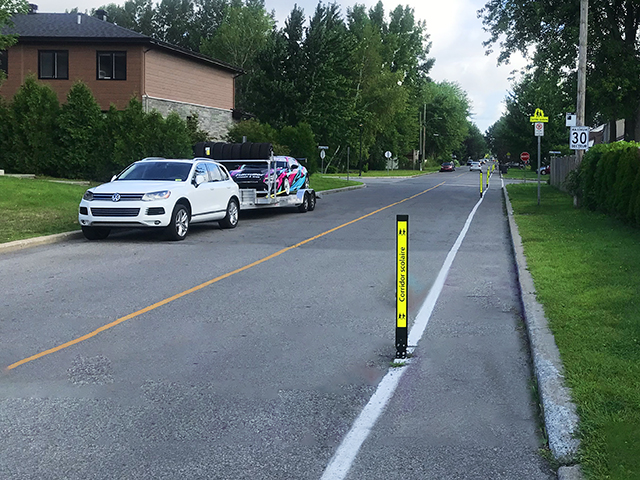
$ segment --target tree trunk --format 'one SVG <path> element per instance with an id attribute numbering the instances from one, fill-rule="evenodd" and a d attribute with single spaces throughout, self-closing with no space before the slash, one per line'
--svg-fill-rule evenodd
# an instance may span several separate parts
<path id="1" fill-rule="evenodd" d="M 634 113 L 635 113 L 635 125 L 634 140 L 636 141 L 640 140 L 640 104 L 639 104 Z"/>
<path id="2" fill-rule="evenodd" d="M 612 143 L 616 142 L 617 138 L 617 119 L 613 119 L 609 121 L 608 130 L 608 137 L 609 138 L 605 139 L 605 143 Z"/>
<path id="3" fill-rule="evenodd" d="M 639 114 L 639 110 L 637 107 L 634 112 L 625 119 L 625 124 L 624 141 L 633 141 L 637 138 L 636 132 L 638 123 L 636 120 Z"/>

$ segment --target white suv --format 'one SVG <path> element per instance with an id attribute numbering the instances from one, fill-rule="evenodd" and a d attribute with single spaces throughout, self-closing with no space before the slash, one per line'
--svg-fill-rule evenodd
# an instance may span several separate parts
<path id="1" fill-rule="evenodd" d="M 212 160 L 203 158 L 185 159 L 166 159 L 150 158 L 133 163 L 109 182 L 87 190 L 79 205 L 79 220 L 84 236 L 91 240 L 107 238 L 112 227 L 148 227 L 165 228 L 167 236 L 175 241 L 186 238 L 190 223 L 218 221 L 222 228 L 233 228 L 238 224 L 239 204 L 239 187 L 232 179 L 224 166 Z"/>

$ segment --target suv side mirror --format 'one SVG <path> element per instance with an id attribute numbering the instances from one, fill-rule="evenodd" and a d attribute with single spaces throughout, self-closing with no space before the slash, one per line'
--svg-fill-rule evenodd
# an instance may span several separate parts
<path id="1" fill-rule="evenodd" d="M 197 187 L 201 184 L 205 182 L 205 178 L 204 175 L 196 175 L 195 179 L 194 180 L 194 185 Z"/>

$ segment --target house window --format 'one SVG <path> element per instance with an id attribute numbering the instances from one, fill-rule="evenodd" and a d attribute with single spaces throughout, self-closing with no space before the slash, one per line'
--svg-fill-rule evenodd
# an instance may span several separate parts
<path id="1" fill-rule="evenodd" d="M 0 50 L 0 71 L 5 73 L 3 74 L 8 75 L 8 51 L 6 50 Z"/>
<path id="2" fill-rule="evenodd" d="M 97 78 L 103 80 L 126 80 L 126 52 L 97 52 Z"/>
<path id="3" fill-rule="evenodd" d="M 64 50 L 65 51 L 39 51 L 39 79 L 68 79 L 68 51 Z"/>

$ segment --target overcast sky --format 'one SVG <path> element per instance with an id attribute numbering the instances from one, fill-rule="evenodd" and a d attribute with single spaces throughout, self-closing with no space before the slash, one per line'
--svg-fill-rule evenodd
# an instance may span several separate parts
<path id="1" fill-rule="evenodd" d="M 382 0 L 387 13 L 399 5 L 409 5 L 414 9 L 417 20 L 425 20 L 432 45 L 430 57 L 435 58 L 435 64 L 430 73 L 432 78 L 437 81 L 447 80 L 458 83 L 467 94 L 472 103 L 472 120 L 482 132 L 499 119 L 504 108 L 504 99 L 510 87 L 509 79 L 511 71 L 522 66 L 524 62 L 520 58 L 513 60 L 510 65 L 496 66 L 496 54 L 486 57 L 481 43 L 489 37 L 482 29 L 481 20 L 477 18 L 477 11 L 485 4 L 487 0 L 410 0 L 406 1 Z M 125 0 L 29 0 L 39 6 L 38 12 L 62 13 L 76 7 L 82 12 L 109 3 L 123 4 Z M 267 11 L 275 11 L 279 28 L 283 25 L 295 2 L 304 9 L 307 18 L 312 15 L 318 2 L 314 0 L 298 0 L 294 2 L 286 0 L 265 0 Z M 359 1 L 349 0 L 338 1 L 344 17 L 348 8 L 356 3 L 362 3 L 371 8 L 378 0 L 369 0 Z"/>

